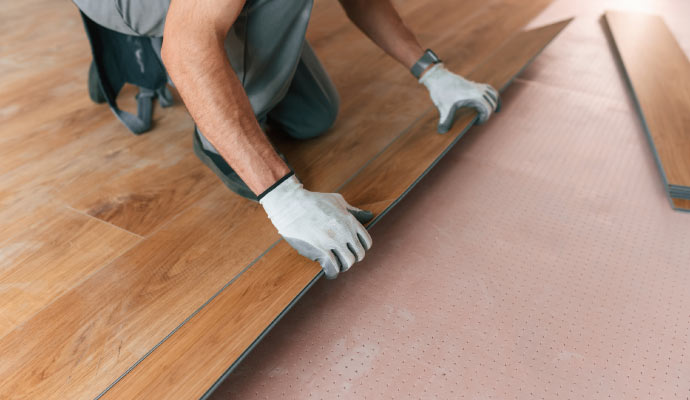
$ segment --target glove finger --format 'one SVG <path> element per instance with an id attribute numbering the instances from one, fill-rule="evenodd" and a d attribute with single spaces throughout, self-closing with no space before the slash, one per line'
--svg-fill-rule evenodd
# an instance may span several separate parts
<path id="1" fill-rule="evenodd" d="M 482 124 L 487 121 L 491 114 L 491 110 L 492 108 L 490 103 L 485 99 L 482 100 L 478 99 L 471 102 L 469 106 L 473 108 L 477 111 L 478 115 L 478 124 Z"/>
<path id="2" fill-rule="evenodd" d="M 356 237 L 353 237 L 351 242 L 346 245 L 349 250 L 355 257 L 356 262 L 359 262 L 363 260 L 365 256 L 365 251 L 362 245 Z"/>
<path id="3" fill-rule="evenodd" d="M 335 257 L 331 252 L 322 250 L 322 248 L 317 247 L 310 243 L 299 239 L 289 237 L 285 237 L 286 242 L 292 246 L 299 254 L 312 260 L 319 262 L 327 278 L 332 279 L 336 278 L 340 270 L 340 266 L 337 259 Z"/>
<path id="4" fill-rule="evenodd" d="M 336 279 L 341 269 L 339 260 L 334 253 L 332 251 L 324 253 L 323 257 L 317 260 L 320 263 L 325 275 L 327 279 Z"/>
<path id="5" fill-rule="evenodd" d="M 485 92 L 482 96 L 482 97 L 487 104 L 488 102 L 489 107 L 493 110 L 495 110 L 496 104 L 496 103 L 490 96 L 488 92 Z"/>
<path id="6" fill-rule="evenodd" d="M 463 105 L 464 101 L 456 103 L 451 106 L 447 113 L 441 113 L 439 123 L 437 129 L 438 133 L 447 133 L 450 129 L 454 121 L 454 116 L 457 110 Z"/>
<path id="7" fill-rule="evenodd" d="M 345 246 L 340 248 L 331 250 L 336 257 L 339 261 L 340 272 L 346 271 L 356 262 L 355 255 Z"/>
<path id="8" fill-rule="evenodd" d="M 368 222 L 372 220 L 374 216 L 374 214 L 370 211 L 364 210 L 348 205 L 347 208 L 351 215 L 352 215 L 356 218 L 359 223 L 363 224 Z"/>
<path id="9" fill-rule="evenodd" d="M 495 102 L 493 103 L 497 103 L 498 99 L 498 94 L 495 89 L 491 86 L 489 85 L 485 85 L 485 93 Z"/>
<path id="10" fill-rule="evenodd" d="M 357 234 L 356 234 L 359 241 L 365 250 L 368 251 L 371 247 L 373 242 L 371 237 L 368 231 L 367 230 L 362 228 L 358 230 Z"/>
<path id="11" fill-rule="evenodd" d="M 499 112 L 501 108 L 502 103 L 500 94 L 498 92 L 494 87 L 489 85 L 489 87 L 488 85 L 490 91 L 494 96 L 495 100 L 496 98 L 496 103 L 495 112 Z"/>

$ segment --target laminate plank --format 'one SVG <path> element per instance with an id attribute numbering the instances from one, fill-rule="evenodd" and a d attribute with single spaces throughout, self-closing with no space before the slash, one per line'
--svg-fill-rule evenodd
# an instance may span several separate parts
<path id="1" fill-rule="evenodd" d="M 155 121 L 162 134 L 136 137 L 125 131 L 106 106 L 95 112 L 92 104 L 81 99 L 56 113 L 50 112 L 54 119 L 45 123 L 39 122 L 22 137 L 5 138 L 3 144 L 8 156 L 3 158 L 3 166 L 9 169 L 0 176 L 0 203 L 18 202 L 17 198 L 32 198 L 37 191 L 47 191 L 76 209 L 141 235 L 146 235 L 205 195 L 209 186 L 218 185 L 218 179 L 196 159 L 191 150 L 191 132 L 193 124 L 183 109 L 157 109 Z M 125 92 L 128 99 L 122 103 L 133 102 L 134 91 L 129 88 Z"/>
<path id="2" fill-rule="evenodd" d="M 218 184 L 207 192 L 200 191 L 196 202 L 183 195 L 190 206 L 169 221 L 162 219 L 144 228 L 151 235 L 143 242 L 91 276 L 0 340 L 0 378 L 4 383 L 0 389 L 0 396 L 55 398 L 87 398 L 95 396 L 163 340 L 210 298 L 237 276 L 279 238 L 259 207 L 239 199 Z M 69 117 L 54 128 L 56 133 L 71 129 L 77 132 L 72 139 L 46 146 L 40 163 L 17 162 L 17 167 L 2 176 L 0 186 L 13 206 L 37 193 L 50 194 L 88 210 L 126 193 L 121 207 L 135 211 L 136 195 L 147 189 L 147 172 L 179 162 L 190 148 L 191 119 L 183 113 L 157 109 L 163 133 L 133 137 L 113 119 L 109 122 L 97 117 L 86 129 L 73 110 L 83 106 L 86 111 L 90 105 L 87 99 L 60 110 Z M 366 160 L 354 164 L 352 154 L 372 156 L 381 150 L 431 104 L 408 106 L 412 99 L 428 99 L 421 86 L 413 86 L 418 93 L 411 95 L 408 72 L 400 67 L 388 74 L 386 61 L 377 64 L 378 72 L 370 65 L 356 67 L 368 74 L 355 74 L 340 67 L 333 74 L 344 98 L 358 97 L 377 107 L 364 110 L 356 99 L 343 107 L 344 118 L 328 136 L 309 142 L 285 142 L 302 180 L 313 190 L 335 190 L 360 169 Z M 512 0 L 489 2 L 492 12 L 456 7 L 450 12 L 462 26 L 458 27 L 459 34 L 446 43 L 448 49 L 472 48 L 473 54 L 488 55 L 507 36 L 528 21 L 549 3 L 545 0 L 526 2 Z M 352 26 L 324 41 L 318 51 L 347 48 L 366 41 Z M 454 58 L 464 72 L 481 59 L 470 55 L 462 62 L 465 52 L 458 49 Z M 124 213 L 118 212 L 119 221 L 137 221 Z M 135 171 L 143 176 L 133 183 L 123 177 L 135 175 Z M 369 86 L 375 87 L 376 91 L 354 91 Z M 156 199 L 159 204 L 174 204 L 174 201 Z M 328 63 L 342 63 L 342 54 Z M 375 73 L 384 78 L 372 84 Z M 466 2 L 484 9 L 487 4 Z M 101 107 L 93 113 L 110 113 Z M 379 101 L 369 100 L 375 93 Z M 54 123 L 52 118 L 41 123 Z M 103 196 L 92 194 L 102 190 Z"/>
<path id="3" fill-rule="evenodd" d="M 690 187 L 690 118 L 690 62 L 671 32 L 659 16 L 622 12 L 606 11 L 605 20 L 612 36 L 617 52 L 639 112 L 646 132 L 666 186 Z"/>
<path id="4" fill-rule="evenodd" d="M 26 2 L 22 8 L 7 12 L 14 29 L 0 31 L 3 36 L 0 70 L 5 82 L 0 98 L 0 120 L 3 126 L 0 142 L 0 203 L 11 207 L 21 201 L 34 201 L 38 192 L 61 199 L 74 208 L 141 235 L 146 235 L 207 193 L 206 186 L 217 183 L 217 179 L 195 160 L 191 151 L 191 119 L 180 106 L 166 110 L 156 107 L 153 125 L 161 131 L 160 135 L 133 136 L 114 117 L 106 105 L 93 105 L 86 93 L 86 73 L 91 57 L 87 39 L 76 7 L 69 2 L 59 2 L 50 8 L 41 0 Z M 134 88 L 128 85 L 118 97 L 123 109 L 135 110 Z M 28 31 L 19 25 L 26 25 L 26 15 L 42 16 L 45 24 Z M 120 182 L 120 191 L 113 194 L 113 187 Z M 185 135 L 176 135 L 182 129 Z"/>
<path id="5" fill-rule="evenodd" d="M 139 242 L 141 238 L 125 231 L 64 207 L 50 204 L 41 206 L 26 218 L 19 219 L 13 224 L 4 226 L 0 233 L 0 298 L 2 302 L 0 309 L 0 338 L 28 320 L 34 314 L 91 274 Z"/>
<path id="6" fill-rule="evenodd" d="M 195 315 L 172 336 L 164 342 L 104 394 L 104 398 L 112 399 L 147 398 L 166 398 L 174 394 L 178 398 L 198 398 L 205 393 L 210 385 L 221 377 L 228 367 L 236 364 L 282 315 L 322 274 L 317 265 L 298 256 L 284 241 L 280 241 L 275 247 Z M 465 110 L 450 134 L 442 135 L 435 134 L 435 110 L 429 110 L 417 122 L 343 188 L 342 193 L 348 200 L 365 205 L 377 213 L 376 221 L 406 193 L 464 133 L 475 122 L 475 111 Z M 471 79 L 486 81 L 503 89 L 571 20 L 567 20 L 552 25 L 520 33 L 508 41 L 483 64 L 470 75 Z"/>
<path id="7" fill-rule="evenodd" d="M 199 200 L 203 196 L 219 186 L 219 180 L 210 173 L 207 167 L 200 163 L 194 154 L 190 152 L 185 158 L 169 166 L 155 165 L 148 166 L 144 171 L 136 169 L 115 179 L 72 204 L 75 208 L 83 210 L 90 215 L 140 235 L 147 236 L 155 229 Z"/>
<path id="8" fill-rule="evenodd" d="M 671 198 L 671 199 L 673 206 L 676 210 L 683 211 L 690 211 L 690 200 L 686 199 L 676 198 Z"/>
<path id="9" fill-rule="evenodd" d="M 227 190 L 217 190 L 203 202 L 195 205 L 178 222 L 189 227 L 185 230 L 165 226 L 155 234 L 156 240 L 145 240 L 107 266 L 90 275 L 87 279 L 0 339 L 0 381 L 0 397 L 59 398 L 93 398 L 166 335 L 189 314 L 213 294 L 210 290 L 217 290 L 233 275 L 224 275 L 228 268 L 240 268 L 251 263 L 254 254 L 259 254 L 279 238 L 258 205 L 247 208 L 244 203 L 233 202 Z M 235 239 L 230 246 L 217 246 L 218 239 L 226 235 Z M 225 222 L 211 226 L 197 223 L 213 219 Z M 187 313 L 181 315 L 175 312 L 181 308 Z"/>

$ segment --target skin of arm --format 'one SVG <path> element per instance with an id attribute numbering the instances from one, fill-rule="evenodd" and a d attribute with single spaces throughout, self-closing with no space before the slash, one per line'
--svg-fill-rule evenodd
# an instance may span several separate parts
<path id="1" fill-rule="evenodd" d="M 412 32 L 406 27 L 390 0 L 340 0 L 341 4 L 351 21 L 378 46 L 408 69 L 410 69 L 423 54 L 424 50 L 420 45 Z"/>
<path id="2" fill-rule="evenodd" d="M 173 0 L 170 5 L 165 24 L 162 59 L 186 106 L 201 131 L 255 194 L 260 194 L 290 171 L 284 161 L 280 158 L 259 126 L 247 96 L 228 59 L 224 47 L 225 36 L 243 8 L 245 0 Z"/>

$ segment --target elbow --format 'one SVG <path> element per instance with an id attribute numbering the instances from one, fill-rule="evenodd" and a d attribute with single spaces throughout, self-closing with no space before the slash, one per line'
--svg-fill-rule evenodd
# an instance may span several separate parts
<path id="1" fill-rule="evenodd" d="M 161 50 L 161 58 L 166 69 L 171 77 L 183 70 L 203 64 L 209 60 L 225 55 L 225 51 L 223 46 L 224 42 L 223 38 L 211 32 L 186 32 L 182 31 L 177 33 L 169 35 L 164 38 Z"/>
<path id="2" fill-rule="evenodd" d="M 171 79 L 177 84 L 177 80 L 182 78 L 190 69 L 194 69 L 201 59 L 209 58 L 203 46 L 199 46 L 198 41 L 188 37 L 182 37 L 178 35 L 170 35 L 170 37 L 164 37 L 163 44 L 161 50 L 161 59 L 166 70 Z"/>
<path id="3" fill-rule="evenodd" d="M 176 41 L 175 38 L 170 38 L 166 37 L 163 41 L 163 44 L 161 50 L 161 58 L 166 69 L 170 73 L 176 69 L 176 65 L 178 65 L 179 56 L 180 52 L 179 47 L 179 42 Z"/>

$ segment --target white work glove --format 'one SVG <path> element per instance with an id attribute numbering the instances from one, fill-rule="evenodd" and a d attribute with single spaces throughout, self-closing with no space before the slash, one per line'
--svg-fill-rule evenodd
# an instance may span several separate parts
<path id="1" fill-rule="evenodd" d="M 261 197 L 260 202 L 273 224 L 284 239 L 303 256 L 320 263 L 327 278 L 334 279 L 341 272 L 347 271 L 355 262 L 361 261 L 372 244 L 372 240 L 368 232 L 359 221 L 366 222 L 372 219 L 372 213 L 350 206 L 340 194 L 311 192 L 305 189 L 295 176 L 291 176 Z"/>
<path id="2" fill-rule="evenodd" d="M 494 88 L 487 84 L 472 82 L 445 69 L 441 62 L 430 68 L 418 81 L 425 85 L 429 91 L 432 100 L 440 114 L 438 133 L 446 133 L 452 125 L 455 113 L 460 107 L 473 107 L 478 113 L 480 123 L 484 123 L 498 107 L 500 103 L 498 92 Z"/>

